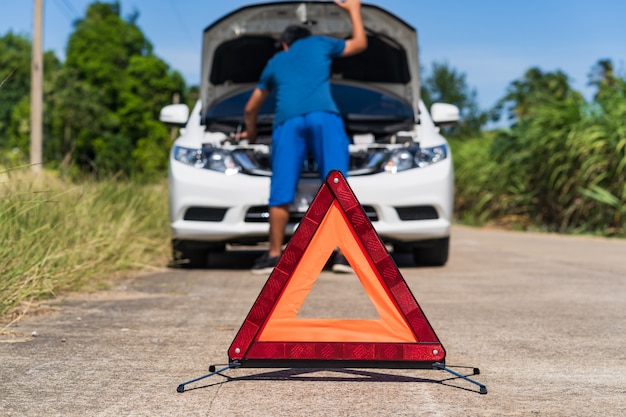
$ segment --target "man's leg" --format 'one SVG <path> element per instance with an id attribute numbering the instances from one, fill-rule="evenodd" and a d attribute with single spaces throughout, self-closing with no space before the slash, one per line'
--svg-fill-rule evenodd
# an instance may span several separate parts
<path id="1" fill-rule="evenodd" d="M 269 207 L 269 244 L 270 244 L 268 256 L 271 257 L 276 257 L 282 255 L 282 246 L 284 241 L 285 229 L 289 219 L 289 205 L 282 205 L 278 206 Z"/>
<path id="2" fill-rule="evenodd" d="M 349 147 L 349 142 L 342 119 L 337 115 L 333 113 L 323 112 L 315 112 L 307 115 L 308 128 L 310 128 L 309 145 L 313 150 L 318 166 L 321 179 L 324 180 L 330 171 L 335 170 L 339 170 L 346 177 L 350 160 Z M 342 273 L 349 273 L 353 272 L 351 266 L 338 248 L 333 260 L 332 271 Z"/>
<path id="3" fill-rule="evenodd" d="M 289 204 L 293 202 L 302 167 L 302 162 L 306 154 L 306 146 L 302 131 L 304 118 L 296 117 L 286 121 L 275 129 L 273 134 L 272 155 L 272 167 L 273 173 L 270 187 L 269 210 L 269 239 L 270 245 L 268 257 L 276 257 L 282 255 L 282 246 L 284 242 L 285 231 L 289 218 Z"/>
<path id="4" fill-rule="evenodd" d="M 324 112 L 314 112 L 306 115 L 307 128 L 309 129 L 308 142 L 309 149 L 313 151 L 318 167 L 321 179 L 324 180 L 330 171 L 335 170 L 341 171 L 344 176 L 347 176 L 347 172 L 349 168 L 350 155 L 349 150 L 349 140 L 346 134 L 344 125 L 340 116 L 334 113 Z"/>

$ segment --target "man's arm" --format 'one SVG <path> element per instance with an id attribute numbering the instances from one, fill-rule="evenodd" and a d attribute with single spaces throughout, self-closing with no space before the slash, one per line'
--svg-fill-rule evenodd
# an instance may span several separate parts
<path id="1" fill-rule="evenodd" d="M 363 51 L 367 48 L 367 38 L 364 27 L 360 10 L 361 4 L 361 0 L 335 0 L 335 3 L 349 13 L 352 25 L 352 37 L 346 41 L 346 45 L 341 56 L 343 57 L 357 54 Z"/>
<path id="2" fill-rule="evenodd" d="M 255 88 L 245 107 L 244 116 L 246 131 L 240 136 L 243 138 L 247 138 L 250 143 L 254 143 L 257 137 L 257 119 L 258 113 L 269 94 L 268 90 L 257 88 Z"/>

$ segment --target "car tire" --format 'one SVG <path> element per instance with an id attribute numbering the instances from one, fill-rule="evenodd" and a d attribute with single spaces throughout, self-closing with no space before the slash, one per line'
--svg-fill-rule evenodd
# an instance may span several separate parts
<path id="1" fill-rule="evenodd" d="M 182 240 L 174 239 L 172 242 L 172 261 L 170 266 L 173 267 L 188 269 L 195 269 L 207 267 L 208 263 L 209 254 L 213 252 L 225 252 L 225 244 Z"/>
<path id="2" fill-rule="evenodd" d="M 443 266 L 447 263 L 449 255 L 449 244 L 450 238 L 446 236 L 446 238 L 429 240 L 417 243 L 413 246 L 412 251 L 413 257 L 415 264 L 422 266 Z"/>

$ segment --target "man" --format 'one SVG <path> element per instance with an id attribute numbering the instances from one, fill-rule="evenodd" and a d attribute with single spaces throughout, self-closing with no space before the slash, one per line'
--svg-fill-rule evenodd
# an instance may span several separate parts
<path id="1" fill-rule="evenodd" d="M 303 162 L 308 152 L 312 153 L 318 166 L 321 178 L 325 178 L 331 170 L 340 170 L 346 177 L 349 163 L 349 143 L 339 111 L 331 95 L 330 82 L 330 70 L 333 58 L 354 55 L 367 49 L 367 40 L 360 10 L 361 0 L 334 0 L 336 4 L 349 13 L 352 25 L 352 36 L 349 40 L 337 39 L 324 36 L 313 36 L 307 28 L 299 26 L 288 26 L 280 37 L 283 50 L 268 62 L 255 89 L 245 107 L 246 132 L 241 136 L 253 144 L 257 136 L 257 115 L 262 105 L 272 90 L 276 90 L 276 110 L 272 138 L 272 174 L 269 203 L 269 251 L 257 260 L 252 269 L 254 273 L 266 274 L 272 271 L 282 253 L 286 226 L 289 219 L 289 206 L 294 200 Z M 338 264 L 349 267 L 341 254 Z"/>

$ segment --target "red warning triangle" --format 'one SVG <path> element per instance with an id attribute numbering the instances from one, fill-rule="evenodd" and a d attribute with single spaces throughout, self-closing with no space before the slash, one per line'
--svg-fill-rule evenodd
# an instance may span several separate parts
<path id="1" fill-rule="evenodd" d="M 382 367 L 423 368 L 445 361 L 445 351 L 390 255 L 345 179 L 339 171 L 332 171 L 327 177 L 258 297 L 228 350 L 229 360 L 248 367 L 347 367 Z M 378 313 L 379 318 L 362 320 L 297 318 L 297 314 L 331 254 L 338 246 L 351 265 Z"/>

